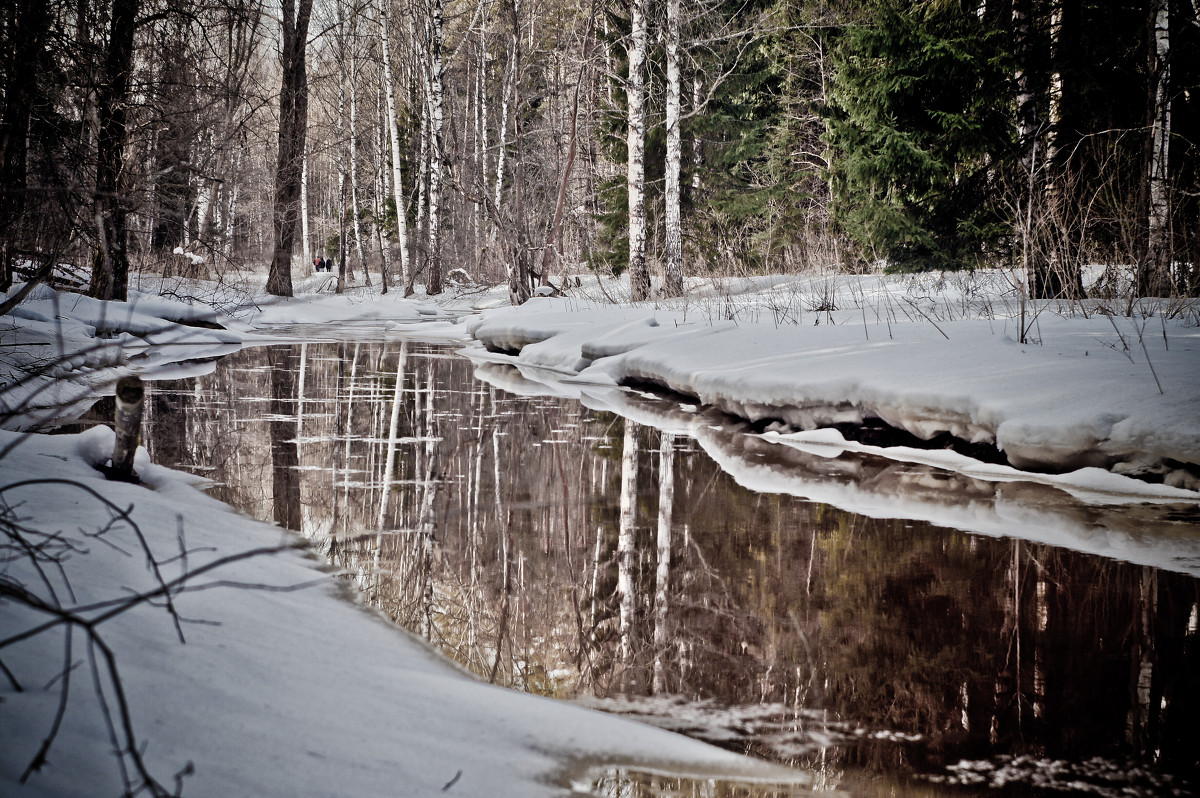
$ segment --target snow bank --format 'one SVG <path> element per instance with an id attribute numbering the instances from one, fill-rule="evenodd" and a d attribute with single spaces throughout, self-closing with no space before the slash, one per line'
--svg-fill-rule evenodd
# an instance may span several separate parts
<path id="1" fill-rule="evenodd" d="M 1038 343 L 1020 343 L 1015 319 L 903 320 L 843 312 L 817 325 L 777 325 L 767 322 L 687 322 L 679 311 L 597 309 L 562 300 L 538 299 L 518 308 L 490 310 L 467 322 L 467 331 L 492 353 L 508 354 L 512 363 L 571 373 L 566 379 L 591 384 L 654 384 L 753 422 L 781 421 L 787 430 L 804 430 L 875 417 L 926 440 L 945 432 L 968 442 L 994 445 L 1020 469 L 1067 471 L 1089 466 L 1145 476 L 1194 491 L 1200 486 L 1200 329 L 1177 320 L 1041 315 L 1036 328 Z"/>
<path id="2" fill-rule="evenodd" d="M 177 374 L 178 364 L 187 363 L 193 373 L 210 370 L 215 359 L 240 349 L 245 343 L 244 328 L 219 314 L 207 305 L 187 303 L 132 291 L 128 302 L 106 302 L 71 293 L 60 293 L 40 284 L 0 321 L 0 425 L 12 429 L 25 429 L 75 417 L 107 392 L 120 376 L 136 373 L 152 378 L 164 369 Z"/>
<path id="3" fill-rule="evenodd" d="M 0 602 L 0 654 L 13 679 L 0 678 L 0 794 L 15 796 L 87 796 L 120 794 L 125 788 L 102 710 L 117 711 L 114 675 L 77 629 L 67 650 L 61 625 L 12 643 L 65 609 L 92 620 L 135 595 L 168 583 L 179 626 L 161 602 L 141 603 L 97 625 L 96 632 L 111 650 L 128 707 L 131 735 L 152 778 L 171 789 L 179 772 L 187 796 L 436 795 L 559 795 L 586 782 L 586 770 L 607 763 L 655 770 L 796 780 L 797 774 L 619 718 L 480 683 L 447 663 L 397 627 L 346 599 L 344 587 L 311 558 L 295 550 L 290 534 L 240 516 L 197 490 L 193 478 L 138 460 L 143 487 L 107 482 L 92 467 L 111 451 L 112 433 L 99 427 L 81 436 L 0 435 L 1 544 L 8 559 L 3 587 L 28 589 L 37 599 Z M 51 729 L 63 689 L 69 690 L 63 720 L 41 769 L 17 784 Z M 23 540 L 42 547 L 37 565 L 15 545 L 18 520 Z M 127 752 L 122 761 L 135 788 L 140 780 Z M 116 715 L 116 737 L 125 740 L 125 727 Z"/>
<path id="4" fill-rule="evenodd" d="M 410 335 L 419 328 L 422 339 L 465 341 L 464 327 L 456 321 L 470 310 L 454 306 L 453 296 L 442 300 L 451 306 L 443 307 L 426 298 L 403 299 L 398 292 L 382 296 L 377 290 L 361 289 L 343 294 L 302 293 L 293 298 L 220 292 L 218 285 L 176 279 L 161 287 L 205 297 L 230 310 L 226 313 L 203 301 L 184 301 L 131 289 L 128 302 L 108 302 L 39 285 L 0 322 L 0 427 L 18 430 L 49 426 L 77 417 L 125 375 L 137 374 L 145 379 L 174 379 L 211 372 L 216 360 L 247 345 L 274 341 L 277 328 L 321 325 L 372 335 L 400 330 Z M 305 278 L 299 287 L 315 290 L 314 278 Z"/>
<path id="5" fill-rule="evenodd" d="M 693 439 L 738 484 L 757 493 L 790 495 L 868 517 L 911 520 L 993 537 L 1017 538 L 1117 560 L 1200 576 L 1200 537 L 1195 534 L 1193 493 L 1089 468 L 1063 474 L 1033 474 L 967 459 L 953 452 L 912 449 L 886 451 L 845 440 L 835 429 L 785 435 L 776 433 L 752 434 L 746 424 L 698 406 L 613 387 L 561 382 L 553 373 L 525 366 L 513 367 L 485 361 L 477 365 L 476 376 L 518 395 L 559 395 L 576 399 L 592 409 L 615 413 L 641 424 Z"/>

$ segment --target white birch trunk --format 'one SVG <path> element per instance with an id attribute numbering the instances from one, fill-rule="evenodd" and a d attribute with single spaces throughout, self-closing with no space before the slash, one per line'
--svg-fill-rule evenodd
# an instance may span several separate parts
<path id="1" fill-rule="evenodd" d="M 346 153 L 346 72 L 344 57 L 339 59 L 339 71 L 338 98 L 336 126 L 338 137 L 338 199 L 339 203 L 338 214 L 338 278 L 336 284 L 336 293 L 341 294 L 344 288 L 343 281 L 350 278 L 353 274 L 347 269 L 346 258 L 347 253 L 346 228 L 348 168 Z M 338 5 L 339 27 L 342 27 L 342 6 Z"/>
<path id="2" fill-rule="evenodd" d="M 239 138 L 236 145 L 232 162 L 231 177 L 232 185 L 227 195 L 228 202 L 224 222 L 223 245 L 222 250 L 227 260 L 232 257 L 234 251 L 235 225 L 238 203 L 240 182 L 240 171 L 244 147 L 243 141 Z"/>
<path id="3" fill-rule="evenodd" d="M 1169 93 L 1169 66 L 1170 44 L 1168 0 L 1156 0 L 1154 24 L 1155 74 L 1156 80 L 1152 127 L 1152 152 L 1149 177 L 1149 216 L 1148 223 L 1149 239 L 1146 293 L 1153 295 L 1164 295 L 1170 291 L 1171 248 L 1169 153 L 1171 129 L 1171 105 Z"/>
<path id="4" fill-rule="evenodd" d="M 428 257 L 428 229 L 426 225 L 426 216 L 428 209 L 428 189 L 430 185 L 430 102 L 432 95 L 430 72 L 430 65 L 425 61 L 421 61 L 412 68 L 420 71 L 421 93 L 421 123 L 418 128 L 418 140 L 416 160 L 418 164 L 416 175 L 416 228 L 412 234 L 416 241 L 416 261 L 413 265 L 414 279 L 425 267 Z M 418 42 L 416 35 L 416 24 L 411 16 L 408 20 L 409 39 Z M 430 40 L 430 26 L 425 25 L 426 41 Z M 406 283 L 404 294 L 408 295 L 410 283 Z"/>
<path id="5" fill-rule="evenodd" d="M 701 187 L 700 171 L 699 167 L 702 162 L 702 152 L 700 139 L 697 135 L 692 142 L 692 189 L 697 192 Z M 693 114 L 700 108 L 702 101 L 702 85 L 699 73 L 692 77 L 692 104 Z"/>
<path id="6" fill-rule="evenodd" d="M 443 114 L 444 92 L 444 82 L 442 48 L 443 44 L 443 0 L 432 0 L 433 12 L 431 37 L 430 100 L 429 208 L 427 294 L 434 295 L 442 293 L 442 274 L 440 228 L 442 208 Z"/>
<path id="7" fill-rule="evenodd" d="M 647 39 L 647 26 L 643 0 L 631 0 L 632 29 L 628 47 L 629 75 L 627 85 L 628 108 L 627 163 L 629 270 L 631 301 L 642 301 L 650 297 L 650 282 L 646 258 L 646 212 L 644 188 L 645 176 L 645 144 L 646 122 L 645 95 L 645 70 Z"/>
<path id="8" fill-rule="evenodd" d="M 383 56 L 387 124 L 392 158 L 391 173 L 391 186 L 397 214 L 397 232 L 401 266 L 401 281 L 406 287 L 412 279 L 408 251 L 406 209 L 401 172 L 401 152 L 396 112 L 395 91 L 392 76 L 392 63 L 390 41 L 386 14 L 381 10 L 379 16 L 379 23 Z"/>
<path id="9" fill-rule="evenodd" d="M 680 0 L 667 0 L 666 73 L 666 125 L 665 202 L 665 235 L 664 292 L 672 297 L 683 294 L 683 277 L 680 184 L 682 151 L 680 120 L 681 116 L 681 81 L 679 57 L 680 23 Z"/>
<path id="10" fill-rule="evenodd" d="M 476 162 L 477 176 L 481 190 L 486 191 L 487 156 L 488 144 L 487 84 L 486 15 L 479 34 L 479 46 L 480 56 L 477 89 L 476 118 L 476 143 L 477 155 Z M 475 249 L 478 254 L 482 243 L 482 210 L 477 202 L 475 213 Z"/>
<path id="11" fill-rule="evenodd" d="M 306 149 L 302 159 L 301 182 L 301 204 L 302 246 L 304 261 L 307 268 L 312 269 L 313 256 L 310 244 L 310 234 L 308 204 L 308 157 Z"/>
<path id="12" fill-rule="evenodd" d="M 493 201 L 496 209 L 500 209 L 506 157 L 507 143 L 507 126 L 512 93 L 515 80 L 516 52 L 515 47 L 510 51 L 505 73 L 499 121 L 498 149 Z"/>
<path id="13" fill-rule="evenodd" d="M 1047 163 L 1051 168 L 1051 176 L 1048 182 L 1048 191 L 1052 193 L 1057 190 L 1057 182 L 1052 175 L 1052 168 L 1058 159 L 1059 139 L 1059 131 L 1062 121 L 1062 103 L 1063 81 L 1062 73 L 1057 67 L 1057 59 L 1062 57 L 1063 0 L 1053 0 L 1051 12 L 1051 39 L 1052 59 L 1055 63 L 1055 68 L 1050 77 L 1049 104 L 1049 128 L 1047 138 Z"/>

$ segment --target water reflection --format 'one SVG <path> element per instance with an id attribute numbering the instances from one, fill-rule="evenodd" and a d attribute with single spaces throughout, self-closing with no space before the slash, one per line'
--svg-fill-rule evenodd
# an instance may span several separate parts
<path id="1" fill-rule="evenodd" d="M 1197 620 L 1200 584 L 1188 571 L 1197 525 L 1177 508 L 1086 507 L 1049 488 L 990 484 L 870 457 L 824 457 L 748 437 L 738 425 L 665 402 L 598 390 L 578 401 L 518 394 L 538 390 L 514 372 L 479 365 L 492 384 L 476 379 L 476 366 L 446 350 L 398 341 L 354 341 L 243 350 L 209 376 L 152 386 L 146 441 L 156 461 L 199 471 L 219 482 L 212 493 L 252 514 L 299 530 L 342 569 L 372 603 L 487 680 L 546 695 L 582 699 L 736 749 L 770 756 L 810 771 L 819 784 L 868 795 L 861 779 L 917 773 L 954 780 L 958 761 L 1024 756 L 1082 762 L 1094 757 L 1138 760 L 1194 776 L 1200 744 L 1194 720 L 1200 708 Z M 872 502 L 910 502 L 923 494 L 939 495 L 961 531 L 905 517 L 871 517 Z M 700 785 L 613 774 L 602 795 L 736 795 Z M 1097 530 L 1149 561 L 1174 545 L 1176 571 L 1086 554 Z M 862 515 L 835 508 L 848 495 L 861 504 Z"/>

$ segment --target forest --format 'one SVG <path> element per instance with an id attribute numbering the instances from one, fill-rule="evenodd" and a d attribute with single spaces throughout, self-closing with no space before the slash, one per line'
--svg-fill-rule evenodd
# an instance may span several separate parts
<path id="1" fill-rule="evenodd" d="M 628 274 L 631 300 L 681 293 L 688 278 L 712 275 L 839 271 L 1010 268 L 1032 297 L 1074 299 L 1096 290 L 1130 297 L 1196 295 L 1200 287 L 1200 12 L 1192 0 L 388 0 L 12 0 L 0 6 L 0 241 L 5 291 L 16 280 L 66 279 L 98 299 L 126 299 L 133 273 L 221 278 L 240 272 L 263 272 L 271 294 L 286 296 L 319 256 L 332 258 L 342 284 L 381 282 L 385 290 L 439 294 L 451 283 L 507 283 L 513 302 L 582 274 Z M 1103 277 L 1084 286 L 1084 268 L 1103 265 Z"/>

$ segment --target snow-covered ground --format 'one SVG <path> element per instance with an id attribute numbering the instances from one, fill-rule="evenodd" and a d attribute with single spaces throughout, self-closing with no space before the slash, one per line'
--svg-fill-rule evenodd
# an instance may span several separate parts
<path id="1" fill-rule="evenodd" d="M 221 355 L 277 334 L 280 325 L 336 325 L 343 334 L 366 328 L 463 342 L 484 376 L 523 391 L 560 393 L 688 431 L 743 481 L 761 488 L 841 502 L 997 535 L 1030 505 L 1018 491 L 980 503 L 977 495 L 924 510 L 914 491 L 862 488 L 828 478 L 844 449 L 863 449 L 820 426 L 875 416 L 926 439 L 941 432 L 1001 449 L 1013 465 L 1056 472 L 1034 476 L 938 450 L 911 448 L 883 453 L 899 462 L 924 462 L 987 485 L 1035 484 L 1082 502 L 1128 508 L 1200 502 L 1200 330 L 1195 305 L 1161 303 L 1112 317 L 1089 307 L 1020 306 L 1001 274 L 969 278 L 785 277 L 694 284 L 686 299 L 636 306 L 620 301 L 622 286 L 583 278 L 562 296 L 507 309 L 502 291 L 470 290 L 435 300 L 357 289 L 336 297 L 316 275 L 301 279 L 293 300 L 182 282 L 142 286 L 133 303 L 107 304 L 39 288 L 0 323 L 0 397 L 8 430 L 24 429 L 82 409 L 124 372 L 169 378 L 204 371 Z M 482 685 L 345 597 L 319 564 L 294 549 L 291 535 L 240 516 L 201 493 L 192 478 L 141 461 L 141 487 L 106 482 L 93 467 L 111 452 L 111 433 L 102 428 L 78 435 L 0 434 L 0 793 L 18 795 L 116 795 L 148 774 L 170 790 L 181 773 L 185 795 L 467 794 L 480 796 L 561 794 L 585 783 L 586 768 L 607 763 L 780 778 L 773 768 L 630 722 Z M 822 478 L 803 480 L 737 455 L 708 420 L 713 408 L 773 424 L 765 434 L 739 439 L 816 460 Z M 1113 532 L 1114 547 L 1096 552 L 1152 564 L 1196 560 L 1200 531 L 1174 526 L 1168 536 Z M 618 383 L 658 384 L 685 396 L 650 412 Z M 49 736 L 44 765 L 18 784 Z"/>
<path id="2" fill-rule="evenodd" d="M 1200 485 L 1200 332 L 1195 307 L 1141 307 L 1129 318 L 1077 307 L 1069 316 L 1056 308 L 1027 308 L 1023 325 L 1019 306 L 951 289 L 940 295 L 896 296 L 907 286 L 870 278 L 797 292 L 787 305 L 796 311 L 783 322 L 778 309 L 789 296 L 776 282 L 765 291 L 742 292 L 698 309 L 683 302 L 657 307 L 621 307 L 573 297 L 538 299 L 519 307 L 488 310 L 466 322 L 468 332 L 501 360 L 545 371 L 553 382 L 600 385 L 653 384 L 750 421 L 773 425 L 779 443 L 847 447 L 840 436 L 822 427 L 878 419 L 927 441 L 944 432 L 965 442 L 995 447 L 1017 469 L 1075 473 L 1070 479 L 1079 488 L 1196 500 Z M 928 451 L 920 457 L 955 470 L 978 470 L 979 462 Z M 1165 484 L 1163 491 L 1104 472 L 1137 476 Z"/>
<path id="3" fill-rule="evenodd" d="M 51 436 L 0 432 L 0 507 L 4 514 L 0 545 L 5 561 L 0 581 L 0 793 L 9 796 L 116 796 L 145 778 L 131 756 L 115 757 L 113 749 L 138 750 L 146 773 L 169 791 L 181 773 L 186 796 L 436 795 L 560 795 L 587 788 L 589 772 L 604 764 L 641 765 L 648 769 L 798 779 L 797 775 L 627 720 L 481 683 L 456 669 L 398 628 L 339 594 L 339 584 L 317 561 L 295 550 L 293 535 L 244 517 L 197 490 L 194 478 L 144 462 L 137 464 L 143 486 L 108 483 L 94 467 L 112 453 L 113 434 L 103 426 L 82 434 Z M 20 785 L 31 762 L 45 762 Z M 47 738 L 53 739 L 44 757 L 38 753 Z"/>

